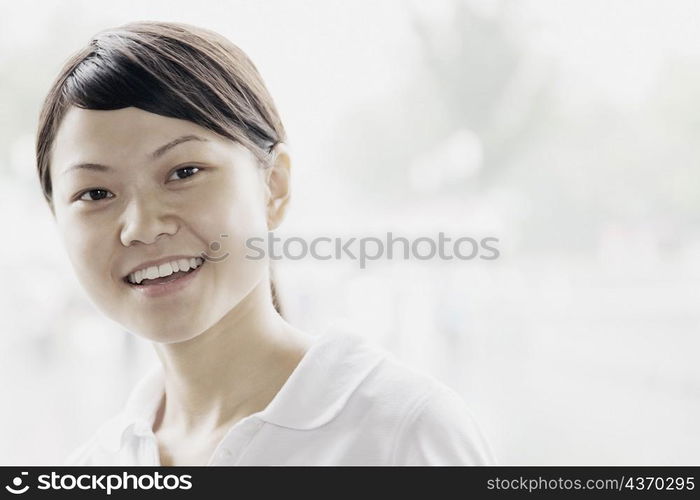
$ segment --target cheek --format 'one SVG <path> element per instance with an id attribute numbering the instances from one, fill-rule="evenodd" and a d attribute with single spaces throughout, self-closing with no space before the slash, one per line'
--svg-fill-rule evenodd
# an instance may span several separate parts
<path id="1" fill-rule="evenodd" d="M 245 242 L 250 238 L 264 236 L 267 230 L 266 213 L 263 201 L 257 195 L 254 184 L 222 183 L 218 188 L 209 191 L 207 197 L 201 197 L 195 203 L 197 208 L 192 212 L 198 220 L 192 220 L 193 227 L 202 227 L 204 232 L 209 238 L 207 252 L 212 255 L 216 253 L 229 252 L 233 255 L 240 255 L 246 249 Z M 237 187 L 243 185 L 249 186 L 248 190 Z"/>
<path id="2" fill-rule="evenodd" d="M 98 268 L 102 265 L 106 255 L 110 254 L 104 249 L 109 245 L 110 239 L 106 233 L 106 229 L 105 225 L 100 225 L 90 224 L 80 220 L 77 219 L 73 220 L 68 220 L 58 227 L 68 254 L 71 261 L 76 268 L 85 269 L 94 269 Z"/>
<path id="3" fill-rule="evenodd" d="M 109 257 L 113 254 L 112 237 L 108 233 L 108 225 L 100 225 L 90 224 L 78 219 L 73 219 L 59 225 L 59 231 L 76 276 L 83 287 L 89 294 L 99 304 L 109 301 L 108 293 L 111 288 L 108 284 L 113 278 L 113 270 L 110 266 Z"/>
<path id="4" fill-rule="evenodd" d="M 199 228 L 201 234 L 206 240 L 206 252 L 209 262 L 217 266 L 217 273 L 225 277 L 229 287 L 248 287 L 253 282 L 259 279 L 264 270 L 265 262 L 247 258 L 252 253 L 246 244 L 253 237 L 267 237 L 266 215 L 262 203 L 252 195 L 231 190 L 216 197 L 209 197 L 210 209 L 206 212 L 208 216 L 200 216 L 198 220 L 191 220 L 192 227 Z"/>

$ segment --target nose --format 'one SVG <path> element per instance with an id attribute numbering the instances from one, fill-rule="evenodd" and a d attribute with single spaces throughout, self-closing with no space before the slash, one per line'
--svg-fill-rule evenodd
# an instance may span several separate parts
<path id="1" fill-rule="evenodd" d="M 124 211 L 122 228 L 120 234 L 121 243 L 125 246 L 131 246 L 135 241 L 145 244 L 151 244 L 163 235 L 174 235 L 178 231 L 178 226 L 172 215 L 168 214 L 162 203 L 154 196 L 131 199 L 128 206 Z"/>

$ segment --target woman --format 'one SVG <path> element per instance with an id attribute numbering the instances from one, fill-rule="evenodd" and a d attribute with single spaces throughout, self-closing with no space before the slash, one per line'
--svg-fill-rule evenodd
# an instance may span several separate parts
<path id="1" fill-rule="evenodd" d="M 256 67 L 238 47 L 216 33 L 184 24 L 140 22 L 100 32 L 66 64 L 50 90 L 40 115 L 36 161 L 42 186 L 78 279 L 97 308 L 129 331 L 151 341 L 161 362 L 134 389 L 124 409 L 70 455 L 67 464 L 106 465 L 352 464 L 483 464 L 493 460 L 478 428 L 458 395 L 433 379 L 408 369 L 355 334 L 336 329 L 314 337 L 288 324 L 281 315 L 267 259 L 247 259 L 245 242 L 275 229 L 282 221 L 290 195 L 290 158 L 283 125 Z"/>

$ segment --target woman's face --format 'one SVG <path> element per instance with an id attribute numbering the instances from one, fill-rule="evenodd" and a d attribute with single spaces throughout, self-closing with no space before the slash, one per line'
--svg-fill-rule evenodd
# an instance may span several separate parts
<path id="1" fill-rule="evenodd" d="M 129 331 L 156 342 L 169 343 L 191 339 L 212 326 L 245 297 L 266 275 L 268 259 L 252 260 L 246 258 L 246 239 L 253 237 L 264 237 L 268 229 L 266 174 L 246 148 L 189 121 L 165 117 L 132 107 L 108 111 L 85 110 L 73 106 L 65 116 L 56 135 L 51 161 L 54 211 L 58 228 L 79 281 L 98 308 Z M 203 265 L 167 293 L 153 293 L 157 286 L 134 286 L 124 281 L 127 275 L 153 261 L 170 261 L 203 256 Z"/>

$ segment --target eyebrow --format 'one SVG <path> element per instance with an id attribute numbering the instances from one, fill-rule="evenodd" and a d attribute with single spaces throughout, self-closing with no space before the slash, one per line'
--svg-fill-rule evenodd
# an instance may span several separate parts
<path id="1" fill-rule="evenodd" d="M 180 144 L 191 141 L 198 141 L 207 142 L 207 139 L 194 135 L 186 135 L 175 139 L 160 147 L 150 154 L 152 159 L 157 159 L 162 156 L 168 151 Z M 64 174 L 76 170 L 88 170 L 102 172 L 110 171 L 114 170 L 113 167 L 95 163 L 91 163 L 81 163 L 73 165 L 64 171 Z"/>

